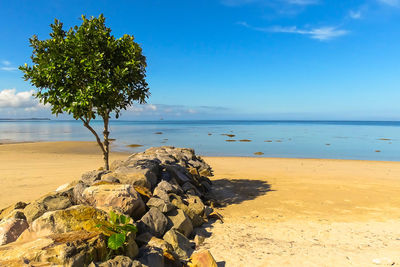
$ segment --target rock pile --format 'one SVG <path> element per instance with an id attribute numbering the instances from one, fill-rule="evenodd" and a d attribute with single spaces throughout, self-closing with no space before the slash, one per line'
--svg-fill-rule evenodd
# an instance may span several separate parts
<path id="1" fill-rule="evenodd" d="M 61 186 L 55 191 L 28 204 L 20 202 L 0 211 L 0 266 L 51 266 L 55 265 L 70 266 L 184 266 L 217 266 L 209 251 L 198 251 L 194 253 L 195 243 L 204 240 L 204 234 L 199 227 L 211 217 L 215 215 L 212 208 L 206 205 L 210 202 L 212 182 L 207 178 L 212 175 L 211 167 L 195 154 L 194 150 L 170 147 L 158 147 L 134 154 L 124 161 L 113 162 L 109 171 L 93 171 L 83 174 L 80 180 Z M 98 226 L 106 221 L 110 210 L 130 217 L 139 231 L 135 234 L 131 233 L 127 237 L 123 248 L 116 251 L 107 248 L 107 237 Z"/>

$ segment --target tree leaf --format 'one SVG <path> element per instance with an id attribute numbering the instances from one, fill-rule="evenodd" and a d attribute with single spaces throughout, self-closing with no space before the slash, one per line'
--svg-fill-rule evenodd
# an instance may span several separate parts
<path id="1" fill-rule="evenodd" d="M 108 242 L 108 247 L 113 250 L 116 250 L 123 246 L 124 243 L 126 238 L 124 234 L 116 233 L 118 234 L 113 234 L 109 237 Z"/>
<path id="2" fill-rule="evenodd" d="M 126 216 L 122 215 L 120 215 L 119 218 L 121 224 L 126 224 L 128 220 Z"/>
<path id="3" fill-rule="evenodd" d="M 117 224 L 118 215 L 113 211 L 111 209 L 110 213 L 109 211 L 110 223 L 115 225 L 116 224 Z"/>

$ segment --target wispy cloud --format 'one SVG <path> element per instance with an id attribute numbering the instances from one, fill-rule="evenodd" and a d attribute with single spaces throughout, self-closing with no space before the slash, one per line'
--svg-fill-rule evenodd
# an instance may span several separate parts
<path id="1" fill-rule="evenodd" d="M 259 4 L 269 6 L 269 5 L 284 4 L 295 5 L 302 6 L 313 5 L 319 3 L 319 1 L 317 0 L 221 0 L 222 4 L 229 6 L 239 6 L 251 4 Z"/>
<path id="2" fill-rule="evenodd" d="M 362 17 L 362 13 L 361 10 L 353 11 L 352 9 L 349 13 L 349 17 L 356 20 L 359 19 L 363 18 Z"/>
<path id="3" fill-rule="evenodd" d="M 259 8 L 270 10 L 273 12 L 268 16 L 280 15 L 287 16 L 291 16 L 296 15 L 300 13 L 305 10 L 308 6 L 313 5 L 319 4 L 321 0 L 219 0 L 224 5 L 230 7 L 234 7 L 249 6 L 251 5 L 256 6 Z"/>
<path id="4" fill-rule="evenodd" d="M 1 63 L 0 70 L 5 71 L 14 71 L 18 69 L 16 67 L 12 67 L 11 64 L 11 62 L 6 60 L 5 60 L 1 61 Z"/>
<path id="5" fill-rule="evenodd" d="M 384 4 L 395 7 L 400 7 L 400 0 L 376 0 L 379 2 L 383 4 Z"/>
<path id="6" fill-rule="evenodd" d="M 263 32 L 278 33 L 284 33 L 293 34 L 304 35 L 316 40 L 325 41 L 331 40 L 338 37 L 343 36 L 349 33 L 349 31 L 341 29 L 331 26 L 311 28 L 312 29 L 301 29 L 296 26 L 282 27 L 284 26 L 275 26 L 263 28 L 261 27 L 254 27 L 250 25 L 245 22 L 238 22 L 238 24 L 250 29 L 257 31 Z"/>
<path id="7" fill-rule="evenodd" d="M 165 117 L 169 118 L 174 117 L 183 117 L 181 116 L 190 117 L 196 115 L 218 114 L 222 112 L 227 112 L 230 110 L 224 107 L 210 106 L 194 106 L 178 105 L 156 104 L 146 104 L 142 105 L 133 105 L 124 113 L 124 117 L 160 117 L 158 118 Z"/>

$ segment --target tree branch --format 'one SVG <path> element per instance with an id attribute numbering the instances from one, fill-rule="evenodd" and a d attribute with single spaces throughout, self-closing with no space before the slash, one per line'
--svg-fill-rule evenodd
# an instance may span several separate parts
<path id="1" fill-rule="evenodd" d="M 107 151 L 105 151 L 103 143 L 102 144 L 101 140 L 95 130 L 90 126 L 88 121 L 91 121 L 89 120 L 87 121 L 85 120 L 81 117 L 79 118 L 82 120 L 83 124 L 86 128 L 90 130 L 95 137 L 97 142 L 101 149 L 103 153 L 103 154 Z"/>

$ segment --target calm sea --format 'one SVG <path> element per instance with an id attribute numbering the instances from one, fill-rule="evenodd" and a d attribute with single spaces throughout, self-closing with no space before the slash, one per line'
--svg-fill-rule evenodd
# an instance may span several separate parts
<path id="1" fill-rule="evenodd" d="M 212 156 L 255 156 L 254 152 L 263 152 L 265 157 L 306 158 L 359 159 L 390 161 L 400 161 L 400 122 L 352 121 L 111 121 L 111 138 L 117 139 L 112 143 L 115 151 L 137 152 L 152 146 L 170 145 L 180 147 L 190 147 L 195 149 L 198 154 Z M 77 121 L 65 121 L 53 120 L 51 121 L 0 121 L 0 141 L 60 141 L 71 140 L 94 141 L 93 135 Z M 128 148 L 129 144 L 139 144 L 144 146 L 137 148 Z M 95 127 L 99 130 L 101 129 L 101 122 L 94 122 Z M 245 143 L 238 140 L 250 140 Z M 231 137 L 222 134 L 235 135 Z M 230 142 L 225 140 L 236 140 Z"/>

